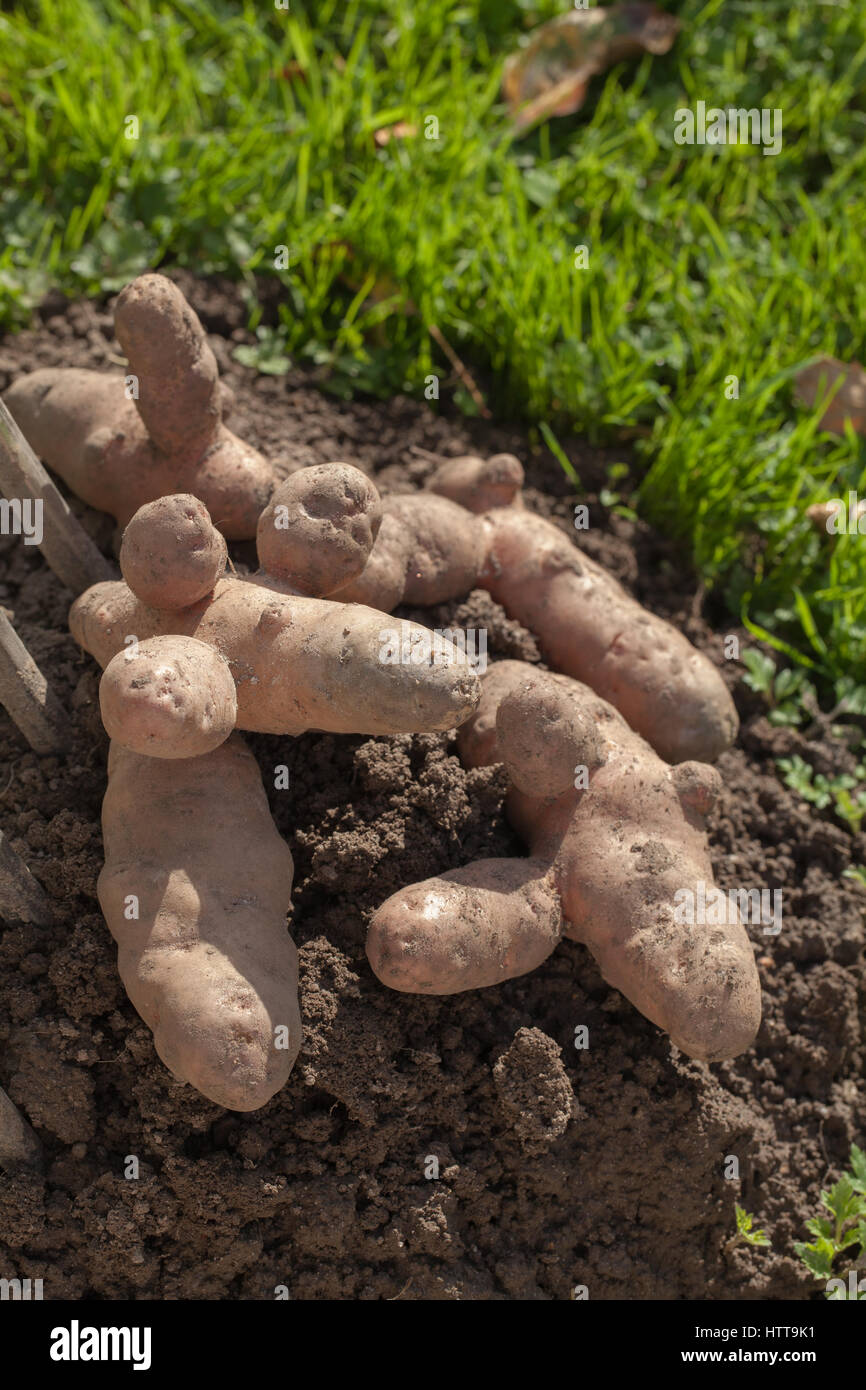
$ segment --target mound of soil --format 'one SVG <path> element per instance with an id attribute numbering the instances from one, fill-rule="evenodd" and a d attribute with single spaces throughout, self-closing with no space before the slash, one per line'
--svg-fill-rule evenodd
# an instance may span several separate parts
<path id="1" fill-rule="evenodd" d="M 0 1176 L 0 1276 L 43 1278 L 46 1299 L 271 1299 L 280 1284 L 296 1299 L 569 1299 L 579 1284 L 595 1299 L 819 1297 L 792 1252 L 824 1184 L 864 1132 L 864 890 L 841 872 L 866 860 L 866 842 L 816 814 L 777 781 L 773 758 L 798 749 L 825 772 L 845 763 L 842 746 L 770 727 L 703 611 L 702 594 L 676 546 L 599 504 L 607 457 L 570 441 L 590 504 L 590 531 L 574 532 L 568 483 L 549 456 L 531 457 L 524 438 L 399 398 L 387 404 L 341 403 L 320 392 L 310 374 L 260 378 L 231 359 L 233 341 L 245 341 L 243 306 L 233 286 L 177 276 L 201 316 L 238 403 L 231 427 L 289 468 L 341 458 L 364 468 L 387 490 L 413 489 L 443 455 L 512 450 L 529 466 L 528 505 L 555 519 L 648 606 L 677 623 L 724 667 L 745 721 L 739 745 L 719 762 L 727 789 L 710 827 L 718 883 L 783 890 L 784 923 L 776 938 L 752 928 L 764 989 L 764 1021 L 756 1047 L 742 1059 L 710 1067 L 687 1060 L 602 979 L 584 949 L 567 942 L 535 973 L 492 990 L 440 1000 L 391 994 L 372 977 L 362 947 L 372 910 L 397 887 L 483 856 L 522 852 L 502 815 L 502 769 L 462 770 L 452 736 L 253 738 L 268 788 L 278 763 L 290 767 L 290 790 L 269 792 L 274 816 L 297 862 L 292 930 L 300 950 L 304 1047 L 289 1084 L 265 1109 L 246 1116 L 222 1111 L 170 1077 L 117 981 L 113 944 L 95 901 L 107 742 L 98 716 L 96 665 L 77 650 L 65 627 L 70 596 L 31 546 L 0 539 L 0 602 L 74 719 L 64 757 L 37 757 L 0 710 L 0 826 L 53 899 L 57 922 L 50 930 L 7 923 L 0 933 L 0 1081 L 38 1130 L 48 1154 L 45 1178 Z M 0 341 L 0 391 L 19 373 L 49 364 L 118 368 L 107 308 L 53 298 L 43 306 L 41 327 Z M 413 614 L 432 626 L 487 627 L 490 656 L 540 660 L 533 639 L 479 591 L 461 603 Z M 737 1200 L 772 1237 L 772 1250 L 730 1249 Z M 75 504 L 94 536 L 110 545 L 114 523 Z M 575 1029 L 589 1028 L 589 1048 L 575 1049 Z"/>

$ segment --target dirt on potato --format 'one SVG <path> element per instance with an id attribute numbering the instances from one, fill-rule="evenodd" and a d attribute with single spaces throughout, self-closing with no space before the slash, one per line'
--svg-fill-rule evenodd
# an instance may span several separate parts
<path id="1" fill-rule="evenodd" d="M 231 285 L 176 275 L 202 319 L 237 403 L 230 427 L 289 469 L 342 459 L 365 469 L 387 490 L 412 490 L 443 456 L 514 451 L 528 467 L 528 505 L 554 518 L 649 607 L 673 621 L 722 664 L 744 720 L 740 743 L 718 763 L 727 789 L 710 822 L 714 868 L 720 886 L 782 889 L 784 919 L 778 937 L 751 927 L 764 989 L 764 1020 L 755 1049 L 735 1061 L 709 1067 L 689 1060 L 602 979 L 584 948 L 565 942 L 535 973 L 493 989 L 439 1000 L 389 993 L 372 977 L 363 949 L 371 912 L 396 888 L 481 857 L 522 852 L 502 814 L 503 770 L 463 770 L 452 736 L 252 738 L 276 821 L 296 860 L 292 931 L 300 950 L 304 1046 L 288 1086 L 258 1113 L 224 1112 L 167 1073 L 117 979 L 114 946 L 96 903 L 107 742 L 98 714 L 96 665 L 76 648 L 65 626 L 70 597 L 34 548 L 13 537 L 0 538 L 0 602 L 73 719 L 71 742 L 60 757 L 37 756 L 0 709 L 0 827 L 49 893 L 57 917 L 54 926 L 0 925 L 0 1082 L 30 1119 L 46 1149 L 45 1177 L 0 1175 L 0 1277 L 43 1278 L 45 1298 L 262 1300 L 284 1284 L 293 1299 L 570 1299 L 581 1284 L 593 1299 L 770 1299 L 820 1297 L 792 1251 L 824 1185 L 866 1133 L 864 1062 L 864 889 L 842 871 L 866 861 L 866 842 L 804 804 L 776 778 L 774 757 L 798 751 L 829 773 L 849 756 L 840 744 L 770 727 L 737 662 L 722 662 L 723 615 L 709 610 L 678 546 L 601 506 L 609 454 L 567 441 L 585 490 L 578 500 L 550 455 L 533 457 L 523 436 L 408 400 L 344 403 L 322 392 L 310 374 L 262 377 L 232 360 L 235 342 L 248 340 L 241 298 Z M 0 391 L 20 373 L 51 364 L 120 370 L 108 307 L 51 298 L 36 329 L 0 340 Z M 460 603 L 404 613 L 435 627 L 487 628 L 489 657 L 540 658 L 533 639 L 479 590 Z M 736 1200 L 770 1235 L 772 1249 L 730 1248 Z M 75 503 L 91 534 L 110 548 L 114 523 Z M 589 504 L 590 529 L 573 530 L 574 500 Z M 276 790 L 274 768 L 289 766 L 289 790 Z M 237 564 L 253 558 L 244 546 L 232 548 Z"/>

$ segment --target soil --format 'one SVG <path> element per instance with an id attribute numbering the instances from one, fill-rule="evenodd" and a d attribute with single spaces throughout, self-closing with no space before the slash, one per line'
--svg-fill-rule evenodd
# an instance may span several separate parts
<path id="1" fill-rule="evenodd" d="M 608 454 L 566 442 L 581 475 L 592 526 L 575 533 L 569 484 L 549 455 L 533 455 L 521 435 L 401 397 L 386 404 L 331 399 L 308 373 L 263 378 L 232 360 L 233 341 L 247 341 L 243 305 L 233 285 L 177 276 L 202 318 L 237 401 L 232 428 L 290 467 L 342 458 L 371 472 L 385 489 L 413 489 L 443 455 L 512 450 L 529 468 L 528 505 L 556 519 L 648 606 L 677 623 L 724 668 L 744 720 L 739 745 L 719 761 L 727 791 L 710 824 L 714 866 L 720 885 L 782 888 L 785 920 L 777 938 L 752 928 L 764 988 L 764 1020 L 756 1047 L 736 1061 L 710 1067 L 688 1060 L 604 981 L 583 948 L 566 942 L 535 973 L 491 990 L 438 1000 L 387 993 L 370 973 L 362 946 L 373 909 L 399 886 L 480 857 L 521 852 L 502 815 L 502 769 L 462 770 L 452 736 L 253 738 L 269 788 L 275 764 L 290 766 L 290 790 L 270 792 L 274 816 L 297 862 L 291 929 L 300 948 L 304 1046 L 288 1086 L 258 1113 L 225 1113 L 170 1077 L 118 982 L 113 945 L 95 899 L 107 742 L 98 716 L 96 668 L 67 635 L 68 594 L 32 547 L 0 539 L 0 601 L 74 720 L 63 757 L 36 756 L 0 710 L 0 826 L 51 896 L 57 921 L 49 930 L 7 922 L 0 935 L 0 1081 L 37 1129 L 47 1153 L 45 1176 L 0 1176 L 0 1275 L 44 1279 L 45 1298 L 263 1300 L 283 1285 L 293 1299 L 570 1299 L 581 1284 L 593 1299 L 771 1299 L 821 1297 L 793 1254 L 822 1188 L 846 1162 L 850 1141 L 864 1142 L 864 889 L 841 872 L 866 860 L 866 841 L 814 811 L 778 781 L 773 759 L 796 750 L 825 772 L 845 765 L 844 746 L 770 727 L 737 662 L 723 662 L 724 617 L 709 607 L 677 545 L 601 506 Z M 51 297 L 34 330 L 0 340 L 0 391 L 19 373 L 50 364 L 118 369 L 108 307 Z M 479 591 L 462 603 L 416 615 L 432 626 L 487 626 L 490 656 L 539 660 L 533 639 Z M 772 1249 L 730 1248 L 736 1200 L 772 1238 Z M 114 523 L 75 504 L 93 534 L 110 547 Z M 589 1027 L 589 1048 L 575 1049 L 577 1026 Z"/>

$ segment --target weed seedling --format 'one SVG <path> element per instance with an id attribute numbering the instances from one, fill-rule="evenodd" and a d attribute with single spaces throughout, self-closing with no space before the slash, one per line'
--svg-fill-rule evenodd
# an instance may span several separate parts
<path id="1" fill-rule="evenodd" d="M 763 1230 L 753 1228 L 754 1217 L 737 1204 L 735 1203 L 736 1233 L 728 1243 L 728 1249 L 732 1249 L 742 1243 L 757 1247 L 769 1247 L 771 1243 Z"/>
<path id="2" fill-rule="evenodd" d="M 796 1253 L 815 1279 L 824 1284 L 827 1298 L 831 1300 L 851 1299 L 866 1302 L 866 1278 L 858 1281 L 855 1271 L 863 1269 L 866 1264 L 866 1153 L 852 1144 L 849 1160 L 851 1171 L 845 1174 L 829 1189 L 821 1191 L 821 1202 L 829 1215 L 812 1218 L 805 1224 L 814 1240 L 795 1244 Z M 847 1250 L 852 1272 L 847 1281 L 834 1274 L 834 1261 Z"/>

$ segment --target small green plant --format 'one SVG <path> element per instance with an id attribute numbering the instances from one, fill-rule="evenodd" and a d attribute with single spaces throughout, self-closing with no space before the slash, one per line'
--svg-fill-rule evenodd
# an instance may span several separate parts
<path id="1" fill-rule="evenodd" d="M 831 736 L 847 742 L 856 751 L 863 752 L 864 744 L 859 731 L 831 723 L 840 715 L 861 715 L 866 711 L 865 690 L 850 680 L 836 682 L 836 705 L 829 714 L 823 714 L 818 705 L 816 689 L 803 670 L 788 668 L 777 671 L 775 660 L 756 648 L 743 651 L 742 660 L 748 671 L 743 678 L 745 684 L 765 697 L 769 708 L 767 716 L 769 722 L 778 726 L 799 726 L 809 722 L 804 732 L 808 738 L 812 725 Z M 777 760 L 776 764 L 786 785 L 819 810 L 831 807 L 834 813 L 854 834 L 858 833 L 866 815 L 866 762 L 859 762 L 852 773 L 845 773 L 832 777 L 819 773 L 799 754 Z"/>
<path id="2" fill-rule="evenodd" d="M 802 669 L 785 668 L 777 673 L 775 661 L 757 648 L 750 648 L 743 651 L 742 660 L 748 672 L 743 678 L 744 683 L 752 689 L 764 695 L 770 707 L 767 717 L 771 724 L 783 726 L 799 726 L 806 718 L 812 719 L 818 707 L 816 690 Z"/>
<path id="3" fill-rule="evenodd" d="M 859 731 L 848 724 L 833 722 L 841 718 L 866 717 L 866 687 L 849 677 L 841 677 L 822 689 L 834 700 L 833 708 L 827 713 L 820 708 L 816 686 L 807 676 L 805 669 L 789 667 L 778 671 L 774 659 L 757 648 L 747 648 L 742 655 L 742 662 L 748 668 L 742 682 L 764 696 L 769 707 L 767 718 L 773 725 L 798 726 L 806 723 L 820 731 L 850 744 L 852 736 L 860 742 Z"/>
<path id="4" fill-rule="evenodd" d="M 856 797 L 852 797 L 851 792 L 852 788 L 848 785 L 852 779 L 841 778 L 836 780 L 834 811 L 839 818 L 845 821 L 854 834 L 859 832 L 863 817 L 866 813 L 866 786 L 861 787 L 856 780 L 853 785 L 858 788 Z M 866 778 L 866 769 L 862 764 L 857 767 L 858 779 Z"/>
<path id="5" fill-rule="evenodd" d="M 815 1279 L 825 1285 L 826 1297 L 831 1300 L 847 1300 L 866 1301 L 866 1280 L 858 1280 L 856 1271 L 866 1268 L 866 1154 L 852 1143 L 849 1160 L 851 1171 L 842 1175 L 832 1188 L 821 1192 L 821 1203 L 830 1215 L 812 1218 L 805 1224 L 814 1240 L 795 1244 L 796 1253 Z M 834 1261 L 847 1250 L 851 1273 L 847 1281 L 834 1273 Z M 857 1286 L 861 1281 L 865 1285 L 862 1293 Z"/>
<path id="6" fill-rule="evenodd" d="M 610 509 L 616 514 L 633 522 L 638 520 L 638 515 L 634 508 L 635 497 L 633 493 L 625 496 L 618 490 L 618 486 L 628 481 L 630 470 L 626 464 L 619 462 L 614 462 L 607 467 L 607 485 L 600 490 L 599 499 L 602 505 Z"/>
<path id="7" fill-rule="evenodd" d="M 233 357 L 243 365 L 254 368 L 261 374 L 270 375 L 285 375 L 292 364 L 286 350 L 286 334 L 282 331 L 262 325 L 255 329 L 257 342 L 251 345 L 240 345 L 234 349 Z"/>
<path id="8" fill-rule="evenodd" d="M 763 1230 L 752 1230 L 754 1217 L 737 1204 L 735 1204 L 736 1234 L 730 1241 L 729 1248 L 733 1248 L 741 1242 L 756 1247 L 769 1247 L 771 1243 Z"/>
<path id="9" fill-rule="evenodd" d="M 831 806 L 838 818 L 847 824 L 852 833 L 857 833 L 866 814 L 866 765 L 858 763 L 854 774 L 844 774 L 831 778 L 815 772 L 812 766 L 796 753 L 789 758 L 778 759 L 776 763 L 786 785 L 819 810 Z"/>
<path id="10" fill-rule="evenodd" d="M 860 865 L 853 865 L 844 870 L 842 876 L 853 880 L 857 882 L 866 889 L 866 866 Z"/>

